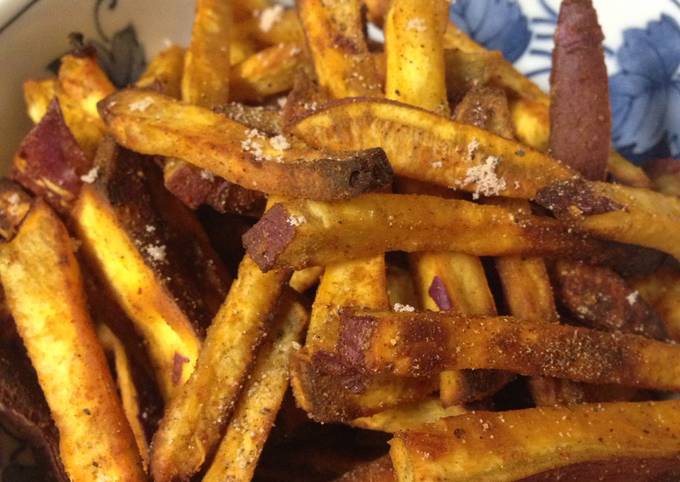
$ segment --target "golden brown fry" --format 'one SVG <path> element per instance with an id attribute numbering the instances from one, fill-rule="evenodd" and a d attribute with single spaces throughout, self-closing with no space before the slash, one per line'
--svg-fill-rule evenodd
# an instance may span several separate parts
<path id="1" fill-rule="evenodd" d="M 104 478 L 140 482 L 146 480 L 133 434 L 127 422 L 104 356 L 88 313 L 79 267 L 73 253 L 72 241 L 66 229 L 49 207 L 38 199 L 14 239 L 0 247 L 0 276 L 8 304 L 37 374 L 59 432 L 61 458 L 71 480 L 94 480 Z"/>
<path id="2" fill-rule="evenodd" d="M 336 479 L 336 482 L 395 482 L 395 477 L 393 467 L 389 456 L 384 456 L 369 463 L 360 465 L 345 474 L 338 479 Z"/>
<path id="3" fill-rule="evenodd" d="M 97 328 L 97 336 L 105 351 L 112 353 L 116 383 L 125 415 L 134 436 L 138 450 L 140 454 L 144 470 L 148 472 L 149 456 L 149 445 L 140 419 L 141 413 L 137 390 L 132 376 L 130 362 L 124 346 L 120 339 L 111 331 L 107 325 L 99 324 Z"/>
<path id="4" fill-rule="evenodd" d="M 591 383 L 618 384 L 628 386 L 673 391 L 680 387 L 680 371 L 669 365 L 668 361 L 680 355 L 680 347 L 639 336 L 605 332 L 545 322 L 534 322 L 506 317 L 469 317 L 440 313 L 373 313 L 348 311 L 342 313 L 336 364 L 367 374 L 387 374 L 399 376 L 430 376 L 447 369 L 499 369 L 526 375 L 547 376 Z"/>
<path id="5" fill-rule="evenodd" d="M 324 271 L 323 267 L 311 267 L 298 271 L 294 272 L 289 283 L 290 287 L 299 293 L 304 293 L 318 282 Z"/>
<path id="6" fill-rule="evenodd" d="M 385 91 L 387 98 L 414 105 L 444 115 L 448 114 L 449 109 L 447 100 L 444 70 L 444 53 L 442 40 L 447 23 L 449 5 L 445 0 L 393 0 L 385 20 L 385 47 L 387 70 Z"/>
<path id="7" fill-rule="evenodd" d="M 278 321 L 271 327 L 268 339 L 259 350 L 253 367 L 250 373 L 225 434 L 210 467 L 203 479 L 204 482 L 243 481 L 251 480 L 261 452 L 273 425 L 288 385 L 289 375 L 289 359 L 295 344 L 301 341 L 303 332 L 308 320 L 307 312 L 299 302 L 289 300 L 281 305 L 277 313 Z"/>
<path id="8" fill-rule="evenodd" d="M 211 107 L 229 101 L 229 77 L 231 65 L 229 50 L 229 42 L 233 20 L 231 2 L 222 0 L 198 0 L 193 25 L 191 43 L 186 53 L 181 89 L 183 100 L 189 103 Z"/>
<path id="9" fill-rule="evenodd" d="M 394 433 L 416 429 L 423 425 L 436 423 L 442 419 L 466 413 L 465 407 L 454 405 L 444 406 L 440 400 L 436 398 L 432 398 L 424 401 L 408 405 L 404 405 L 383 411 L 371 416 L 358 418 L 352 421 L 351 425 L 359 428 Z"/>
<path id="10" fill-rule="evenodd" d="M 637 480 L 642 481 L 673 480 L 680 476 L 680 447 L 677 443 L 680 401 L 578 405 L 572 407 L 538 408 L 505 412 L 477 412 L 447 419 L 444 427 L 434 426 L 399 434 L 392 440 L 390 453 L 399 482 L 444 480 L 452 482 L 497 482 L 521 480 Z"/>
<path id="11" fill-rule="evenodd" d="M 180 158 L 244 187 L 286 196 L 325 199 L 346 198 L 368 190 L 377 189 L 391 182 L 391 169 L 383 152 L 379 149 L 339 155 L 311 149 L 298 141 L 277 136 L 270 138 L 261 133 L 204 108 L 183 104 L 156 93 L 130 90 L 110 96 L 100 107 L 102 115 L 111 132 L 119 143 L 138 152 Z"/>
<path id="12" fill-rule="evenodd" d="M 428 251 L 459 251 L 478 256 L 494 256 L 529 253 L 537 255 L 589 256 L 602 247 L 598 242 L 588 239 L 551 219 L 529 215 L 523 216 L 497 206 L 484 206 L 461 200 L 448 200 L 431 196 L 416 195 L 366 194 L 349 201 L 329 203 L 304 200 L 296 200 L 274 205 L 243 238 L 248 252 L 263 270 L 279 267 L 301 269 L 310 266 L 319 266 L 396 250 L 409 252 Z"/>
<path id="13" fill-rule="evenodd" d="M 258 42 L 268 46 L 273 46 L 282 43 L 294 43 L 301 44 L 305 41 L 304 34 L 298 15 L 295 9 L 285 8 L 270 3 L 268 7 L 261 7 L 252 13 L 245 23 L 248 35 Z"/>
<path id="14" fill-rule="evenodd" d="M 172 400 L 167 408 L 160 426 L 153 439 L 151 469 L 154 480 L 158 482 L 187 479 L 200 470 L 219 443 L 222 432 L 228 421 L 255 355 L 255 351 L 277 306 L 280 293 L 290 277 L 290 272 L 276 271 L 263 274 L 249 257 L 245 257 L 241 263 L 237 280 L 233 284 L 226 300 L 210 326 L 193 375 Z"/>
<path id="15" fill-rule="evenodd" d="M 651 305 L 664 322 L 665 329 L 671 339 L 676 341 L 680 341 L 680 273 L 677 268 L 669 265 L 663 265 L 654 273 L 645 277 L 633 281 L 632 284 L 641 298 Z"/>
<path id="16" fill-rule="evenodd" d="M 374 63 L 367 46 L 362 24 L 360 8 L 360 0 L 299 0 L 296 5 L 315 66 L 318 79 L 321 86 L 327 89 L 332 97 L 337 98 L 356 96 L 382 96 L 382 87 L 378 82 Z"/>
<path id="17" fill-rule="evenodd" d="M 292 89 L 296 73 L 304 59 L 303 53 L 298 44 L 290 43 L 282 43 L 260 51 L 244 60 L 232 68 L 230 80 L 231 86 L 231 99 L 243 102 L 260 102 L 268 96 L 285 92 Z"/>
<path id="18" fill-rule="evenodd" d="M 151 360 L 164 398 L 169 399 L 192 372 L 200 345 L 200 336 L 223 300 L 227 285 L 226 273 L 195 218 L 163 189 L 160 174 L 150 160 L 116 147 L 110 140 L 104 140 L 98 154 L 99 175 L 94 185 L 85 185 L 72 214 L 74 228 L 83 244 L 83 251 L 115 298 L 147 342 Z"/>
<path id="19" fill-rule="evenodd" d="M 67 55 L 62 57 L 58 77 L 57 97 L 62 108 L 67 125 L 88 157 L 93 158 L 99 143 L 105 131 L 105 127 L 97 111 L 97 103 L 115 91 L 114 87 L 93 56 L 83 56 Z"/>
<path id="20" fill-rule="evenodd" d="M 159 53 L 155 58 L 153 58 L 142 75 L 134 85 L 139 88 L 147 88 L 155 90 L 165 95 L 175 98 L 181 98 L 181 85 L 184 68 L 184 64 L 185 50 L 177 45 L 172 45 Z"/>
<path id="21" fill-rule="evenodd" d="M 55 96 L 58 84 L 57 79 L 50 78 L 42 80 L 25 80 L 23 86 L 24 98 L 26 105 L 27 113 L 35 125 L 40 121 L 47 111 L 50 103 Z"/>
<path id="22" fill-rule="evenodd" d="M 554 182 L 572 177 L 574 172 L 548 156 L 516 142 L 504 139 L 479 128 L 459 123 L 405 104 L 375 99 L 354 99 L 335 102 L 315 113 L 301 119 L 292 127 L 292 132 L 314 147 L 333 149 L 358 149 L 378 146 L 383 148 L 396 174 L 445 187 L 461 189 L 485 196 L 494 195 L 530 199 L 543 187 Z"/>
<path id="23" fill-rule="evenodd" d="M 537 196 L 536 201 L 543 206 L 553 211 L 557 217 L 574 224 L 579 229 L 605 239 L 656 249 L 680 259 L 680 199 L 674 196 L 668 196 L 649 190 L 602 182 L 589 183 L 576 179 L 557 183 L 542 190 Z"/>

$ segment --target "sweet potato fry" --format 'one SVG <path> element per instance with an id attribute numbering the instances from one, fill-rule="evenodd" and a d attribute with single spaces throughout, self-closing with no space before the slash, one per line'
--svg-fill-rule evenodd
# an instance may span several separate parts
<path id="1" fill-rule="evenodd" d="M 560 8 L 553 52 L 553 67 L 551 75 L 550 134 L 550 150 L 552 155 L 582 174 L 586 178 L 592 180 L 605 180 L 607 166 L 607 160 L 611 142 L 611 112 L 609 104 L 608 81 L 602 44 L 604 36 L 598 23 L 597 14 L 590 0 L 566 0 L 560 4 Z"/>
<path id="2" fill-rule="evenodd" d="M 391 169 L 383 152 L 378 148 L 350 154 L 334 154 L 311 149 L 295 140 L 275 136 L 270 138 L 259 132 L 206 109 L 182 104 L 167 97 L 153 93 L 130 90 L 110 96 L 100 107 L 103 118 L 117 141 L 129 148 L 139 152 L 181 158 L 239 185 L 272 194 L 317 199 L 340 199 L 382 187 L 391 181 Z"/>
<path id="3" fill-rule="evenodd" d="M 229 97 L 229 78 L 231 66 L 229 51 L 230 31 L 233 23 L 231 2 L 218 0 L 199 0 L 197 3 L 192 32 L 192 39 L 185 56 L 184 73 L 182 79 L 181 91 L 183 100 L 189 103 L 205 106 L 211 106 L 218 105 L 227 101 Z"/>
<path id="4" fill-rule="evenodd" d="M 670 265 L 663 265 L 656 272 L 641 278 L 632 281 L 632 285 L 636 291 L 631 294 L 631 299 L 637 300 L 636 293 L 643 300 L 652 305 L 655 311 L 661 318 L 664 324 L 665 330 L 671 338 L 676 341 L 680 341 L 680 271 L 676 268 Z"/>
<path id="5" fill-rule="evenodd" d="M 44 115 L 45 115 L 52 100 L 56 96 L 57 84 L 57 80 L 52 78 L 41 80 L 25 80 L 23 86 L 24 97 L 28 114 L 34 124 L 38 124 Z"/>
<path id="6" fill-rule="evenodd" d="M 304 348 L 293 355 L 291 362 L 291 384 L 297 404 L 307 412 L 314 420 L 325 423 L 338 422 L 349 422 L 359 417 L 369 416 L 400 405 L 422 401 L 435 392 L 439 384 L 439 377 L 424 378 L 383 376 L 364 377 L 355 373 L 345 373 L 343 368 L 336 363 L 336 356 L 326 356 L 322 351 L 312 355 Z"/>
<path id="7" fill-rule="evenodd" d="M 244 60 L 232 68 L 230 80 L 231 88 L 231 99 L 243 102 L 261 102 L 267 97 L 285 92 L 292 89 L 296 73 L 304 59 L 303 51 L 297 43 L 282 43 L 260 51 Z"/>
<path id="8" fill-rule="evenodd" d="M 648 190 L 603 182 L 590 183 L 577 179 L 557 183 L 544 189 L 537 195 L 536 200 L 540 205 L 552 210 L 554 214 L 584 231 L 599 237 L 615 241 L 656 249 L 680 259 L 680 200 L 673 196 L 668 196 Z"/>
<path id="9" fill-rule="evenodd" d="M 327 265 L 339 261 L 358 258 L 388 251 L 400 250 L 408 252 L 453 250 L 480 256 L 491 256 L 515 254 L 588 256 L 600 244 L 572 231 L 551 219 L 529 215 L 519 216 L 506 209 L 494 206 L 482 206 L 462 200 L 448 200 L 432 196 L 414 195 L 367 194 L 348 201 L 329 203 L 301 200 L 291 201 L 275 205 L 243 238 L 248 252 L 263 270 L 267 270 L 277 267 L 300 269 L 310 266 Z"/>
<path id="10" fill-rule="evenodd" d="M 558 298 L 574 317 L 586 326 L 607 331 L 637 334 L 660 340 L 668 339 L 662 322 L 644 300 L 639 299 L 638 295 L 625 281 L 622 277 L 609 268 L 589 265 L 582 263 L 561 260 L 556 262 L 552 273 Z"/>
<path id="11" fill-rule="evenodd" d="M 16 327 L 9 313 L 4 313 L 0 325 L 0 424 L 31 446 L 38 466 L 47 473 L 45 479 L 51 482 L 70 482 L 63 466 L 59 452 L 59 434 L 51 415 L 34 369 L 19 336 L 16 332 Z"/>
<path id="12" fill-rule="evenodd" d="M 62 58 L 58 76 L 57 97 L 62 108 L 67 125 L 83 150 L 90 159 L 94 157 L 98 144 L 104 133 L 105 127 L 97 112 L 97 103 L 114 92 L 115 88 L 97 62 L 94 55 L 84 54 L 86 55 L 67 55 Z"/>
<path id="13" fill-rule="evenodd" d="M 571 407 L 539 408 L 502 412 L 477 412 L 447 419 L 445 429 L 438 426 L 398 434 L 391 442 L 390 454 L 398 480 L 411 482 L 439 480 L 456 481 L 574 480 L 672 480 L 680 476 L 680 463 L 677 428 L 679 403 L 675 401 L 660 402 L 578 405 Z"/>
<path id="14" fill-rule="evenodd" d="M 148 88 L 168 96 L 175 98 L 181 98 L 181 85 L 184 68 L 184 64 L 185 50 L 177 45 L 172 45 L 159 53 L 156 57 L 152 59 L 145 71 L 135 84 L 139 88 Z"/>
<path id="15" fill-rule="evenodd" d="M 159 429 L 154 436 L 152 447 L 151 472 L 155 481 L 162 482 L 188 479 L 200 469 L 216 448 L 253 361 L 257 347 L 267 329 L 272 315 L 276 309 L 280 293 L 290 277 L 290 272 L 278 271 L 263 274 L 249 257 L 245 257 L 240 266 L 238 278 L 231 287 L 227 298 L 210 326 L 193 375 L 172 400 L 167 408 Z"/>
<path id="16" fill-rule="evenodd" d="M 42 197 L 53 207 L 63 213 L 69 210 L 78 195 L 82 182 L 82 177 L 87 175 L 93 163 L 86 155 L 72 134 L 65 121 L 58 101 L 53 99 L 47 111 L 38 124 L 32 128 L 22 142 L 14 158 L 10 174 L 12 178 L 37 195 Z"/>
<path id="17" fill-rule="evenodd" d="M 279 309 L 277 315 L 279 319 L 271 329 L 268 338 L 259 349 L 253 368 L 245 385 L 223 439 L 211 464 L 203 480 L 207 482 L 221 482 L 226 480 L 243 481 L 252 479 L 260 454 L 279 411 L 289 380 L 289 359 L 295 344 L 301 341 L 303 332 L 308 320 L 307 312 L 299 302 L 288 300 Z"/>
<path id="18" fill-rule="evenodd" d="M 74 228 L 83 244 L 83 251 L 114 297 L 146 340 L 162 393 L 167 400 L 190 375 L 197 357 L 202 333 L 223 300 L 228 281 L 226 273 L 196 219 L 163 189 L 160 175 L 152 161 L 118 147 L 109 139 L 102 143 L 97 159 L 99 174 L 94 184 L 85 186 L 72 213 Z"/>
<path id="19" fill-rule="evenodd" d="M 336 349 L 339 359 L 335 362 L 349 370 L 357 370 L 362 373 L 388 374 L 400 376 L 429 376 L 447 369 L 501 369 L 525 375 L 551 376 L 589 383 L 619 384 L 627 386 L 675 391 L 680 384 L 680 373 L 668 366 L 667 360 L 672 359 L 680 353 L 680 347 L 639 336 L 605 332 L 551 323 L 526 321 L 505 317 L 465 317 L 441 313 L 373 313 L 348 311 L 342 314 L 339 340 Z"/>
<path id="20" fill-rule="evenodd" d="M 553 182 L 573 177 L 573 171 L 546 155 L 509 140 L 503 139 L 477 127 L 462 124 L 408 105 L 378 99 L 352 99 L 332 103 L 316 113 L 300 119 L 292 128 L 292 132 L 314 147 L 332 149 L 359 149 L 378 146 L 383 148 L 396 174 L 437 185 L 470 191 L 478 195 L 494 195 L 530 199 L 543 187 Z"/>
<path id="21" fill-rule="evenodd" d="M 377 75 L 372 57 L 369 53 L 363 31 L 359 0 L 300 0 L 296 5 L 315 66 L 320 85 L 328 91 L 333 98 L 340 98 L 354 96 L 382 96 L 382 87 L 377 81 Z"/>
<path id="22" fill-rule="evenodd" d="M 447 100 L 444 70 L 444 53 L 442 40 L 448 19 L 448 3 L 440 0 L 395 0 L 391 4 L 385 20 L 385 48 L 387 68 L 386 84 L 385 89 L 387 98 L 418 106 L 424 109 L 444 115 L 448 114 L 449 109 Z"/>
<path id="23" fill-rule="evenodd" d="M 336 482 L 392 482 L 396 481 L 391 460 L 387 455 L 369 463 L 358 466 L 337 479 Z"/>
<path id="24" fill-rule="evenodd" d="M 74 256 L 72 242 L 66 229 L 49 207 L 39 199 L 27 216 L 14 239 L 0 247 L 0 276 L 9 306 L 38 377 L 59 432 L 61 457 L 67 473 L 72 480 L 93 480 L 104 477 L 132 481 L 142 481 L 146 479 L 132 432 L 126 420 L 102 349 L 97 340 L 94 327 L 89 317 L 78 264 Z"/>
<path id="25" fill-rule="evenodd" d="M 394 433 L 416 429 L 421 426 L 427 424 L 432 424 L 446 418 L 462 414 L 467 411 L 461 406 L 453 405 L 445 407 L 439 399 L 432 398 L 427 400 L 386 410 L 371 416 L 358 418 L 350 422 L 353 426 L 366 429 Z"/>
<path id="26" fill-rule="evenodd" d="M 142 462 L 144 470 L 148 472 L 149 456 L 149 445 L 141 421 L 141 410 L 137 390 L 132 376 L 130 362 L 124 346 L 120 339 L 105 324 L 100 324 L 97 328 L 97 336 L 105 351 L 111 353 L 115 370 L 115 378 L 124 413 L 132 431 Z"/>

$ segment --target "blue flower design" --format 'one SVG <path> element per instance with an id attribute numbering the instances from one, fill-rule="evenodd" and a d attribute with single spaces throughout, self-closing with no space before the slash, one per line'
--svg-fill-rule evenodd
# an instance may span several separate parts
<path id="1" fill-rule="evenodd" d="M 680 155 L 680 64 L 680 27 L 675 19 L 664 13 L 659 21 L 648 22 L 646 29 L 632 28 L 624 31 L 624 43 L 617 53 L 617 58 L 622 71 L 610 77 L 610 93 L 612 109 L 613 139 L 616 146 L 638 161 L 657 156 L 665 151 L 674 156 Z"/>
<path id="2" fill-rule="evenodd" d="M 488 49 L 501 51 L 506 59 L 513 62 L 520 58 L 527 48 L 531 38 L 527 17 L 523 13 L 516 0 L 458 0 L 450 7 L 450 16 L 452 21 L 462 30 Z"/>

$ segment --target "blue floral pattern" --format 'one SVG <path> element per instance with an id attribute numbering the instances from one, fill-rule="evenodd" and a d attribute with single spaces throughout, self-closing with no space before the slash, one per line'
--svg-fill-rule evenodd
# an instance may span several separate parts
<path id="1" fill-rule="evenodd" d="M 450 17 L 458 27 L 488 49 L 501 51 L 506 58 L 512 62 L 520 58 L 527 48 L 531 37 L 527 18 L 523 13 L 516 0 L 458 0 L 450 8 Z"/>
<path id="2" fill-rule="evenodd" d="M 624 43 L 617 53 L 617 58 L 622 71 L 610 77 L 610 91 L 613 119 L 613 140 L 616 146 L 638 159 L 665 154 L 663 150 L 668 150 L 672 156 L 680 156 L 680 73 L 678 69 L 680 65 L 680 27 L 675 19 L 664 13 L 660 20 L 649 23 L 645 29 L 633 28 L 624 31 Z"/>

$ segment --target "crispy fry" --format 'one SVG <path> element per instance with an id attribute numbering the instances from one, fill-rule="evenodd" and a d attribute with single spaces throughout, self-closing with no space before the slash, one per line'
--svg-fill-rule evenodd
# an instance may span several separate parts
<path id="1" fill-rule="evenodd" d="M 358 418 L 350 422 L 353 426 L 366 429 L 394 433 L 415 429 L 423 425 L 437 422 L 444 418 L 462 414 L 466 412 L 465 408 L 456 405 L 444 406 L 440 400 L 435 398 L 431 398 L 422 402 L 406 405 L 383 411 L 371 416 Z"/>
<path id="2" fill-rule="evenodd" d="M 104 349 L 112 354 L 115 370 L 115 378 L 124 413 L 132 431 L 142 462 L 144 470 L 148 472 L 149 456 L 149 445 L 140 419 L 141 413 L 137 390 L 132 377 L 130 362 L 124 346 L 120 339 L 104 324 L 100 324 L 97 328 L 97 336 Z"/>
<path id="3" fill-rule="evenodd" d="M 605 332 L 550 323 L 521 320 L 505 317 L 465 317 L 441 313 L 366 313 L 349 311 L 342 314 L 339 340 L 336 348 L 339 358 L 335 363 L 368 374 L 388 374 L 400 376 L 429 376 L 447 369 L 501 369 L 525 375 L 549 376 L 591 383 L 618 384 L 627 386 L 674 391 L 680 384 L 680 372 L 668 366 L 668 361 L 680 354 L 680 347 L 639 336 Z"/>
<path id="4" fill-rule="evenodd" d="M 323 267 L 312 267 L 294 272 L 289 283 L 290 287 L 299 293 L 304 293 L 317 283 L 322 275 L 324 270 Z"/>
<path id="5" fill-rule="evenodd" d="M 393 0 L 385 21 L 385 48 L 387 68 L 386 84 L 385 89 L 387 98 L 414 105 L 444 115 L 448 114 L 449 109 L 447 101 L 444 68 L 444 53 L 442 40 L 448 19 L 448 3 L 440 0 Z"/>
<path id="6" fill-rule="evenodd" d="M 23 89 L 27 112 L 34 124 L 38 124 L 44 115 L 45 115 L 52 100 L 56 95 L 57 86 L 58 84 L 56 79 L 50 78 L 38 81 L 34 80 L 26 80 L 23 85 Z"/>
<path id="7" fill-rule="evenodd" d="M 146 480 L 133 435 L 126 420 L 101 347 L 97 341 L 95 331 L 88 314 L 79 268 L 73 253 L 72 242 L 66 229 L 57 217 L 43 201 L 38 200 L 24 221 L 15 238 L 0 248 L 0 278 L 19 332 L 25 344 L 58 429 L 60 438 L 60 453 L 67 473 L 72 480 L 93 480 L 104 477 L 132 481 Z"/>
<path id="8" fill-rule="evenodd" d="M 568 168 L 546 155 L 509 140 L 503 139 L 477 127 L 462 124 L 408 105 L 378 99 L 352 99 L 332 103 L 316 113 L 302 118 L 292 127 L 292 132 L 314 147 L 333 149 L 345 148 L 358 149 L 378 146 L 384 149 L 396 174 L 437 185 L 461 189 L 484 195 L 494 195 L 530 199 L 543 187 L 555 181 L 571 178 L 575 174 Z"/>
<path id="9" fill-rule="evenodd" d="M 611 112 L 609 104 L 608 81 L 602 44 L 604 36 L 598 23 L 597 14 L 590 0 L 566 0 L 561 3 L 552 57 L 550 120 L 550 149 L 552 155 L 582 174 L 586 178 L 592 180 L 604 180 L 607 168 L 607 160 L 611 142 Z"/>
<path id="10" fill-rule="evenodd" d="M 321 86 L 329 91 L 330 95 L 335 98 L 355 96 L 382 96 L 382 87 L 378 82 L 374 63 L 367 46 L 363 30 L 360 9 L 360 0 L 299 0 L 296 5 L 315 66 L 318 79 Z"/>
<path id="11" fill-rule="evenodd" d="M 222 432 L 228 421 L 255 355 L 255 350 L 267 329 L 270 318 L 276 309 L 280 293 L 290 276 L 289 272 L 273 271 L 264 275 L 248 256 L 240 264 L 238 278 L 231 287 L 227 298 L 210 326 L 193 375 L 169 405 L 160 426 L 153 439 L 151 465 L 153 480 L 160 482 L 187 479 L 198 471 L 213 452 L 220 440 Z"/>
<path id="12" fill-rule="evenodd" d="M 396 481 L 391 461 L 388 456 L 383 456 L 376 460 L 366 464 L 360 465 L 348 472 L 338 479 L 336 479 L 336 482 L 392 482 Z"/>
<path id="13" fill-rule="evenodd" d="M 181 85 L 184 68 L 184 64 L 185 50 L 177 45 L 172 45 L 159 53 L 149 64 L 142 75 L 135 84 L 137 88 L 147 88 L 155 90 L 165 95 L 175 98 L 181 98 Z"/>
<path id="14" fill-rule="evenodd" d="M 637 300 L 636 293 L 644 300 L 651 305 L 663 321 L 665 329 L 671 339 L 676 341 L 680 341 L 680 273 L 677 268 L 669 265 L 662 265 L 655 273 L 633 281 L 632 284 L 636 291 L 632 293 L 632 299 Z"/>
<path id="15" fill-rule="evenodd" d="M 289 359 L 295 343 L 301 342 L 303 332 L 308 320 L 307 312 L 299 302 L 290 300 L 283 303 L 277 314 L 279 320 L 271 327 L 269 337 L 259 350 L 254 366 L 244 387 L 227 430 L 210 467 L 203 479 L 204 482 L 219 482 L 227 480 L 244 481 L 251 479 L 263 447 L 275 420 L 288 385 L 289 375 Z"/>
<path id="16" fill-rule="evenodd" d="M 93 56 L 85 55 L 81 56 L 67 55 L 62 58 L 58 76 L 57 97 L 62 108 L 67 125 L 83 150 L 90 159 L 94 157 L 99 143 L 105 131 L 105 127 L 97 111 L 97 103 L 115 91 L 114 87 Z"/>
<path id="17" fill-rule="evenodd" d="M 553 272 L 557 295 L 563 306 L 567 308 L 573 316 L 587 326 L 605 331 L 613 331 L 637 334 L 660 340 L 668 339 L 662 322 L 644 300 L 640 300 L 634 290 L 628 286 L 624 279 L 609 268 L 593 266 L 585 264 L 561 260 L 556 262 Z"/>
<path id="18" fill-rule="evenodd" d="M 540 408 L 503 412 L 477 412 L 447 419 L 445 428 L 435 426 L 398 434 L 391 442 L 391 457 L 398 480 L 412 482 L 433 480 L 495 482 L 522 480 L 671 480 L 680 476 L 680 464 L 677 429 L 679 401 L 660 402 L 581 405 L 570 407 Z"/>
<path id="19" fill-rule="evenodd" d="M 169 399 L 192 372 L 200 345 L 200 336 L 222 301 L 228 281 L 222 266 L 195 218 L 162 189 L 160 175 L 149 160 L 117 147 L 110 140 L 103 142 L 97 159 L 100 172 L 94 186 L 85 186 L 72 213 L 74 226 L 88 258 L 117 301 L 147 341 L 150 355 L 164 398 Z"/>
<path id="20" fill-rule="evenodd" d="M 63 213 L 70 209 L 78 194 L 82 183 L 82 176 L 86 175 L 92 166 L 92 162 L 83 151 L 69 129 L 65 121 L 58 101 L 54 98 L 47 111 L 38 124 L 32 128 L 22 142 L 14 158 L 10 174 L 12 178 L 37 195 L 42 197 L 54 208 Z"/>
<path id="21" fill-rule="evenodd" d="M 330 203 L 302 200 L 291 201 L 275 205 L 243 238 L 248 252 L 262 269 L 268 270 L 278 266 L 300 269 L 310 266 L 319 266 L 389 251 L 399 250 L 408 252 L 453 250 L 479 256 L 492 256 L 518 254 L 587 256 L 600 247 L 599 243 L 581 236 L 551 219 L 529 215 L 521 216 L 503 208 L 492 206 L 482 206 L 462 200 L 448 200 L 432 196 L 414 195 L 367 194 L 348 201 Z"/>
<path id="22" fill-rule="evenodd" d="M 243 125 L 203 108 L 186 105 L 157 94 L 132 90 L 124 91 L 109 97 L 100 107 L 103 118 L 118 142 L 131 149 L 148 154 L 157 154 L 184 159 L 241 186 L 273 194 L 321 199 L 334 199 L 350 197 L 365 191 L 379 188 L 391 182 L 391 169 L 381 149 L 372 149 L 356 153 L 338 155 L 310 149 L 297 141 L 278 137 L 268 138 L 258 131 L 250 130 Z"/>
<path id="23" fill-rule="evenodd" d="M 543 206 L 553 211 L 556 216 L 591 234 L 610 240 L 656 249 L 680 259 L 680 201 L 677 197 L 664 195 L 649 190 L 602 182 L 588 183 L 577 179 L 557 183 L 542 190 L 537 196 L 536 201 Z"/>
<path id="24" fill-rule="evenodd" d="M 369 416 L 400 405 L 422 401 L 436 391 L 439 384 L 438 377 L 423 378 L 382 376 L 366 378 L 353 373 L 344 373 L 341 365 L 335 366 L 335 356 L 325 356 L 325 352 L 317 352 L 313 356 L 304 348 L 293 355 L 291 362 L 291 384 L 297 404 L 307 412 L 313 419 L 323 423 L 340 422 L 349 422 L 359 417 Z"/>
<path id="25" fill-rule="evenodd" d="M 260 51 L 237 64 L 231 71 L 231 99 L 246 102 L 260 102 L 268 96 L 282 93 L 291 90 L 293 86 L 295 75 L 304 59 L 302 50 L 296 43 L 282 43 Z"/>
<path id="26" fill-rule="evenodd" d="M 181 89 L 183 100 L 190 103 L 205 106 L 216 106 L 229 100 L 229 77 L 231 66 L 229 51 L 229 40 L 233 21 L 232 14 L 231 2 L 219 0 L 199 0 L 197 3 L 192 32 L 192 38 L 190 46 L 186 53 Z"/>

